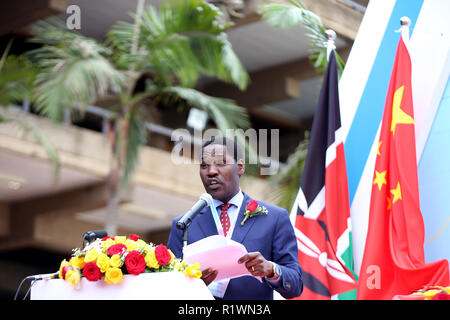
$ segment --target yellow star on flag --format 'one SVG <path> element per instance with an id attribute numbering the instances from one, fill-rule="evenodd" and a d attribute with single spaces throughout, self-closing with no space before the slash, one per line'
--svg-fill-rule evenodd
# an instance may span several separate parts
<path id="1" fill-rule="evenodd" d="M 386 178 L 386 176 L 387 170 L 380 172 L 379 172 L 375 170 L 375 174 L 376 176 L 374 180 L 373 184 L 377 184 L 379 189 L 380 191 L 382 187 L 382 185 L 387 183 Z"/>
<path id="2" fill-rule="evenodd" d="M 381 148 L 382 141 L 379 141 L 377 150 L 377 154 L 378 156 L 381 155 L 380 150 L 380 146 Z"/>
<path id="3" fill-rule="evenodd" d="M 396 187 L 395 189 L 391 189 L 390 191 L 394 196 L 393 201 L 392 199 L 392 204 L 393 204 L 397 201 L 402 199 L 401 189 L 400 187 L 400 183 L 398 182 Z"/>
<path id="4" fill-rule="evenodd" d="M 414 124 L 414 119 L 400 108 L 402 100 L 404 88 L 404 86 L 401 86 L 395 91 L 393 100 L 392 117 L 391 126 L 391 130 L 393 133 L 394 136 L 395 134 L 395 129 L 397 124 Z"/>

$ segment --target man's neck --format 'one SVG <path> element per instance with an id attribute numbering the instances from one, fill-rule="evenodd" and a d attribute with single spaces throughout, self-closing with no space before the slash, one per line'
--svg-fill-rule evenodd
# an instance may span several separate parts
<path id="1" fill-rule="evenodd" d="M 235 192 L 234 193 L 231 197 L 224 202 L 225 204 L 227 203 L 232 199 L 240 192 L 241 192 L 241 190 L 239 187 L 238 190 Z"/>
<path id="2" fill-rule="evenodd" d="M 214 199 L 221 202 L 224 204 L 229 203 L 231 199 L 232 199 L 239 193 L 243 191 L 239 188 L 238 189 L 231 197 L 230 197 L 225 200 L 227 201 L 225 201 L 218 199 Z"/>

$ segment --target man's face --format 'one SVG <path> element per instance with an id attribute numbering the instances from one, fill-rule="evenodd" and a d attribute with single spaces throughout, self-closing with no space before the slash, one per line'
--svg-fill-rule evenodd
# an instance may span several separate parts
<path id="1" fill-rule="evenodd" d="M 200 176 L 205 189 L 212 197 L 225 203 L 227 203 L 239 190 L 239 177 L 245 172 L 245 166 L 243 160 L 239 160 L 237 164 L 231 155 L 227 155 L 225 146 L 215 144 L 211 144 L 203 148 L 202 155 L 202 161 L 200 165 Z"/>

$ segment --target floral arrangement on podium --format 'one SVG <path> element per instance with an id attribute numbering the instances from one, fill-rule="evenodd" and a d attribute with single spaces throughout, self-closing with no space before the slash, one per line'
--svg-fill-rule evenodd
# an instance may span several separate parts
<path id="1" fill-rule="evenodd" d="M 131 234 L 127 237 L 125 236 L 105 237 L 101 239 L 97 239 L 82 249 L 78 248 L 73 250 L 73 254 L 69 261 L 62 260 L 59 271 L 59 278 L 64 280 L 70 285 L 76 285 L 83 276 L 90 281 L 100 281 L 102 277 L 106 283 L 114 284 L 122 282 L 124 274 L 129 274 L 138 275 L 142 273 L 161 272 L 183 272 L 185 275 L 196 278 L 200 278 L 202 274 L 198 263 L 192 264 L 188 264 L 184 261 L 175 257 L 173 253 L 162 244 L 156 245 L 144 242 L 137 234 Z"/>
<path id="2" fill-rule="evenodd" d="M 412 295 L 423 297 L 424 300 L 450 300 L 450 286 L 446 287 L 438 286 L 427 286 L 422 289 L 415 292 Z"/>
<path id="3" fill-rule="evenodd" d="M 450 286 L 445 287 L 439 286 L 427 286 L 409 295 L 396 295 L 393 300 L 450 300 Z"/>

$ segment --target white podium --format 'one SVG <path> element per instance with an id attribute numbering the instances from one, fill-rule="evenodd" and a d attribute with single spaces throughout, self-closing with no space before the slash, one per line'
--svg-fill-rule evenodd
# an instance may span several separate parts
<path id="1" fill-rule="evenodd" d="M 30 300 L 214 300 L 209 290 L 202 280 L 189 277 L 180 272 L 160 272 L 158 273 L 145 273 L 138 275 L 124 275 L 123 282 L 116 284 L 109 284 L 102 280 L 91 282 L 83 277 L 77 286 L 69 286 L 63 279 L 37 280 L 31 288 Z"/>

